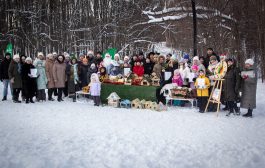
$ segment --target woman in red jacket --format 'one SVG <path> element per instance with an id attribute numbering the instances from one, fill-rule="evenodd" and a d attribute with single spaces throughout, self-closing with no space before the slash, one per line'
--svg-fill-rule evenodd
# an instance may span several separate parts
<path id="1" fill-rule="evenodd" d="M 142 77 L 144 74 L 144 67 L 142 63 L 143 62 L 137 61 L 135 66 L 133 68 L 133 73 L 136 74 L 138 75 L 136 76 Z"/>

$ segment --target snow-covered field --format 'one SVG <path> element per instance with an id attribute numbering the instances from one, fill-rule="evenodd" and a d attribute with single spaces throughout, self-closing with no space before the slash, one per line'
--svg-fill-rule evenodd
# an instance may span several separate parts
<path id="1" fill-rule="evenodd" d="M 0 168 L 78 168 L 82 167 L 93 168 L 99 168 L 103 167 L 112 168 L 122 167 L 127 168 L 169 168 L 173 167 L 182 168 L 188 167 L 193 168 L 265 168 L 265 84 L 258 83 L 257 108 L 252 119 L 239 116 L 226 117 L 223 111 L 217 119 L 214 113 L 199 114 L 196 109 L 184 108 L 172 108 L 166 112 L 157 112 L 146 110 L 121 109 L 108 107 L 95 107 L 88 103 L 74 103 L 69 100 L 60 103 L 52 102 L 29 104 L 15 104 L 11 102 L 11 96 L 7 102 L 0 102 Z M 2 97 L 2 83 L 0 83 L 0 93 Z"/>

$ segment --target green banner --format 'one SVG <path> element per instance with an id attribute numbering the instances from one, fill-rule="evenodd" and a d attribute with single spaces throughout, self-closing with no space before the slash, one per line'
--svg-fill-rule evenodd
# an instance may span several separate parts
<path id="1" fill-rule="evenodd" d="M 8 45 L 7 45 L 5 53 L 10 53 L 11 55 L 11 59 L 13 55 L 13 47 L 12 43 L 8 43 Z"/>
<path id="2" fill-rule="evenodd" d="M 109 49 L 103 53 L 103 58 L 105 58 L 105 54 L 109 53 L 110 54 L 112 59 L 114 59 L 114 55 L 116 54 L 117 50 L 116 48 L 111 48 Z"/>

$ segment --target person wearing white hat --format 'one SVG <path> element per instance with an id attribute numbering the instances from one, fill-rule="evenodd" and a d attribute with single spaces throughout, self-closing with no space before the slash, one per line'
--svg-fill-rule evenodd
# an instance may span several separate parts
<path id="1" fill-rule="evenodd" d="M 35 68 L 32 64 L 32 59 L 29 57 L 27 57 L 25 61 L 26 63 L 22 65 L 21 78 L 22 76 L 22 91 L 23 89 L 25 96 L 27 105 L 29 102 L 34 103 L 33 98 L 34 97 L 36 92 L 37 92 L 36 82 L 36 78 L 35 74 L 32 73 L 32 69 L 36 69 Z"/>
<path id="2" fill-rule="evenodd" d="M 252 117 L 253 108 L 254 110 L 256 107 L 256 99 L 257 81 L 257 77 L 254 68 L 254 63 L 253 59 L 247 59 L 245 62 L 245 68 L 241 73 L 242 80 L 241 85 L 242 96 L 241 97 L 241 102 L 240 107 L 245 109 L 249 109 L 247 113 L 242 116 L 245 117 Z"/>
<path id="3" fill-rule="evenodd" d="M 17 54 L 13 56 L 13 60 L 11 62 L 9 66 L 8 73 L 9 78 L 12 85 L 13 91 L 13 102 L 16 103 L 21 103 L 21 101 L 19 99 L 19 94 L 22 88 L 21 70 L 20 58 L 21 57 Z"/>

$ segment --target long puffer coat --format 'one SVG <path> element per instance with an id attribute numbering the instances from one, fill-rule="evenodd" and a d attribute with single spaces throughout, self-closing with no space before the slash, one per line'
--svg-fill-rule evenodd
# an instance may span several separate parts
<path id="1" fill-rule="evenodd" d="M 242 81 L 241 84 L 242 97 L 241 98 L 241 108 L 250 109 L 255 109 L 256 107 L 256 98 L 257 82 L 257 78 L 254 70 L 253 69 L 249 69 L 241 72 Z M 244 78 L 245 73 L 246 74 L 248 74 L 248 77 L 246 78 Z"/>

